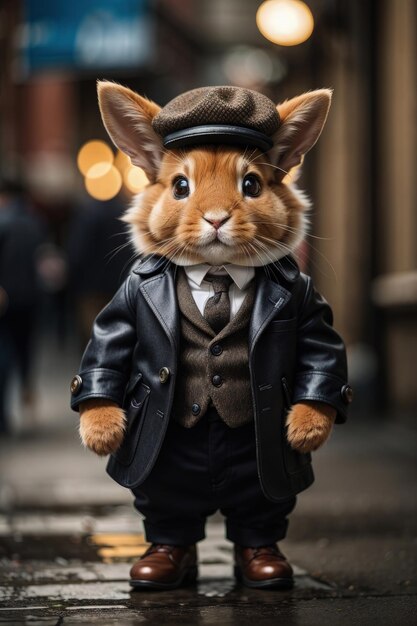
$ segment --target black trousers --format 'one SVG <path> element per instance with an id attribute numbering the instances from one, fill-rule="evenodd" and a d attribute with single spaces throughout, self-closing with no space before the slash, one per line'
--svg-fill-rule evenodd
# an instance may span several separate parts
<path id="1" fill-rule="evenodd" d="M 285 537 L 288 523 L 286 518 L 295 506 L 296 497 L 278 503 L 270 502 L 262 492 L 257 472 L 254 422 L 238 428 L 229 428 L 220 418 L 214 408 L 210 410 L 193 428 L 186 428 L 173 421 L 170 422 L 160 454 L 150 475 L 139 487 L 133 490 L 137 510 L 144 515 L 144 525 L 147 541 L 175 545 L 189 545 L 204 539 L 206 517 L 220 510 L 226 519 L 226 537 L 232 542 L 249 547 L 258 547 L 276 542 Z"/>

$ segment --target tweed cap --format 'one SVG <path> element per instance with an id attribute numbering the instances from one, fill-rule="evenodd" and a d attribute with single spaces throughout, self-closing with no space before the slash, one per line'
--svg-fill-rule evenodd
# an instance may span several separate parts
<path id="1" fill-rule="evenodd" d="M 272 147 L 271 135 L 279 128 L 280 120 L 275 104 L 267 97 L 255 91 L 231 86 L 215 86 L 195 89 L 184 93 L 171 100 L 155 117 L 152 122 L 154 130 L 163 137 L 164 146 L 169 147 L 216 143 L 252 145 L 266 151 Z"/>

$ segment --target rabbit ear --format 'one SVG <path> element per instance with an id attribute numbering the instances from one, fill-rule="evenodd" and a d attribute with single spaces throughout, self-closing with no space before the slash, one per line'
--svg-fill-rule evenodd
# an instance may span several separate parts
<path id="1" fill-rule="evenodd" d="M 155 181 L 162 157 L 162 140 L 154 131 L 151 124 L 152 120 L 161 108 L 155 103 L 140 96 L 126 87 L 107 81 L 98 81 L 97 86 L 99 106 L 104 125 L 111 139 L 116 146 L 130 157 L 132 163 L 142 168 L 151 182 Z"/>
<path id="2" fill-rule="evenodd" d="M 318 139 L 324 126 L 331 103 L 332 91 L 328 89 L 321 89 L 303 94 L 285 102 L 278 104 L 277 108 L 282 124 L 274 136 L 274 146 L 270 152 L 272 161 L 282 170 L 282 174 L 301 164 L 305 154 L 312 148 Z"/>

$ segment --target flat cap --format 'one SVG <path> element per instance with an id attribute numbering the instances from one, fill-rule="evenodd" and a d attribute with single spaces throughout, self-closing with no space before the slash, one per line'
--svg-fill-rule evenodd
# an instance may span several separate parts
<path id="1" fill-rule="evenodd" d="M 243 88 L 230 86 L 216 86 L 195 89 L 184 93 L 171 100 L 154 118 L 152 124 L 155 131 L 162 136 L 164 146 L 173 148 L 178 147 L 203 144 L 233 144 L 257 147 L 263 151 L 269 150 L 273 144 L 271 136 L 279 127 L 280 119 L 275 104 L 267 97 L 255 91 Z"/>

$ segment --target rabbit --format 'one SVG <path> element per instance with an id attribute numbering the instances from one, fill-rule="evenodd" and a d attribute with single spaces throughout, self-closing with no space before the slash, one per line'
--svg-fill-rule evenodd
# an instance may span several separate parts
<path id="1" fill-rule="evenodd" d="M 124 218 L 130 226 L 133 245 L 138 254 L 156 254 L 165 256 L 181 267 L 204 262 L 216 266 L 226 263 L 257 266 L 268 264 L 297 249 L 304 238 L 307 225 L 306 211 L 310 208 L 309 199 L 292 183 L 292 173 L 300 167 L 306 153 L 313 147 L 322 131 L 331 103 L 332 92 L 328 89 L 315 90 L 286 101 L 277 106 L 282 125 L 274 138 L 274 146 L 268 158 L 259 151 L 226 147 L 206 147 L 187 150 L 164 150 L 160 140 L 152 130 L 151 121 L 161 109 L 158 105 L 125 87 L 101 80 L 98 84 L 99 104 L 105 126 L 116 145 L 131 158 L 132 163 L 142 168 L 149 179 L 148 187 L 135 198 Z M 94 398 L 80 405 L 80 434 L 83 444 L 99 455 L 105 456 L 116 451 L 123 440 L 125 429 L 125 414 L 113 403 Z M 322 402 L 304 402 L 293 406 L 287 417 L 288 441 L 294 449 L 304 453 L 317 450 L 330 436 L 337 410 Z M 171 190 L 172 180 L 182 194 L 183 174 L 192 175 L 193 193 L 181 200 L 181 212 Z M 248 185 L 261 185 L 262 194 L 244 198 L 236 183 L 236 175 L 242 179 L 249 174 Z M 228 220 L 222 230 L 220 243 L 215 240 L 215 230 L 204 218 L 204 212 L 217 220 Z"/>
<path id="2" fill-rule="evenodd" d="M 275 543 L 285 536 L 287 515 L 295 506 L 295 495 L 313 483 L 310 454 L 329 438 L 335 422 L 343 422 L 352 391 L 347 383 L 346 358 L 343 342 L 333 329 L 331 309 L 312 286 L 311 279 L 297 271 L 284 273 L 284 265 L 294 266 L 293 255 L 307 234 L 309 199 L 296 185 L 304 157 L 318 140 L 326 120 L 333 94 L 328 88 L 311 91 L 276 105 L 259 94 L 233 87 L 202 88 L 183 95 L 181 102 L 205 102 L 203 120 L 209 126 L 191 126 L 192 144 L 187 126 L 179 129 L 182 144 L 178 146 L 178 132 L 162 133 L 160 122 L 167 110 L 185 118 L 177 100 L 164 108 L 118 84 L 99 81 L 98 96 L 103 123 L 114 144 L 145 172 L 150 183 L 134 200 L 124 215 L 139 262 L 108 306 L 98 315 L 79 373 L 72 382 L 73 407 L 80 412 L 79 434 L 84 445 L 100 456 L 111 455 L 107 471 L 118 483 L 133 490 L 136 508 L 145 516 L 145 529 L 152 546 L 131 569 L 131 585 L 167 590 L 197 578 L 196 543 L 205 536 L 201 520 L 207 516 L 212 492 L 201 491 L 196 476 L 207 476 L 207 468 L 196 474 L 196 459 L 204 458 L 208 446 L 221 466 L 231 444 L 241 464 L 224 500 L 227 536 L 235 545 L 235 576 L 247 586 L 258 588 L 286 588 L 292 585 L 293 570 Z M 186 330 L 187 311 L 182 308 L 192 287 L 181 287 L 181 277 L 203 265 L 207 282 L 218 272 L 245 271 L 250 277 L 239 312 L 227 323 L 214 332 L 220 314 L 217 308 L 211 327 L 195 307 L 190 314 L 192 332 Z M 246 127 L 245 111 L 231 107 L 235 100 L 254 104 L 256 113 L 268 111 L 269 134 L 258 132 L 259 119 Z M 212 112 L 229 115 L 231 109 L 239 123 L 214 126 L 223 133 L 213 138 Z M 227 385 L 215 396 L 224 381 L 221 375 L 208 375 L 210 365 L 223 368 Z M 191 379 L 203 384 L 203 406 Z M 214 353 L 207 339 L 207 326 L 217 342 Z M 187 357 L 189 341 L 194 344 L 195 361 Z M 172 510 L 181 502 L 173 531 Z M 283 282 L 270 276 L 274 268 L 281 273 Z M 291 392 L 283 370 L 297 386 Z M 229 344 L 224 337 L 240 324 Z M 184 522 L 184 509 L 195 506 Z M 214 293 L 219 303 L 224 287 Z M 212 105 L 214 97 L 219 97 L 219 109 Z M 262 352 L 268 367 L 257 357 Z M 215 466 L 208 460 L 208 474 Z"/>

